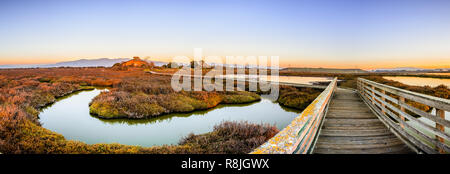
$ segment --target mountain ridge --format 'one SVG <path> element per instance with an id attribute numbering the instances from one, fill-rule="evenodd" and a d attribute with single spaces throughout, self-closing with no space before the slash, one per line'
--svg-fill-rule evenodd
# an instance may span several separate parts
<path id="1" fill-rule="evenodd" d="M 119 63 L 125 62 L 133 59 L 129 58 L 106 58 L 90 59 L 82 58 L 84 59 L 80 59 L 71 61 L 67 61 L 59 62 L 51 64 L 20 64 L 4 65 L 0 65 L 0 69 L 25 68 L 44 68 L 65 67 L 112 67 L 114 64 Z M 150 61 L 153 62 L 157 66 L 161 66 L 167 63 L 163 62 L 157 61 Z"/>
<path id="2" fill-rule="evenodd" d="M 373 72 L 403 72 L 407 71 L 408 72 L 425 71 L 450 71 L 450 68 L 439 68 L 429 69 L 425 68 L 409 67 L 398 67 L 394 68 L 382 68 L 371 70 Z"/>

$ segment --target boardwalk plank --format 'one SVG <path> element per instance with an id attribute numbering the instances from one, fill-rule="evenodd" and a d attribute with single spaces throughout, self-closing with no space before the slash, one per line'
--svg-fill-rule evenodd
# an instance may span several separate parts
<path id="1" fill-rule="evenodd" d="M 316 145 L 317 148 L 336 149 L 359 149 L 378 148 L 384 148 L 382 147 L 388 148 L 394 146 L 401 145 L 404 143 L 403 142 L 397 139 L 393 139 L 389 140 L 386 140 L 382 141 L 378 140 L 378 144 L 377 142 L 372 142 L 364 141 L 357 143 L 338 143 L 340 144 L 332 143 L 320 143 Z"/>
<path id="2" fill-rule="evenodd" d="M 335 130 L 325 129 L 321 131 L 321 135 L 324 136 L 338 136 L 342 137 L 351 136 L 373 136 L 390 135 L 391 133 L 388 129 L 382 128 L 384 129 L 366 130 L 361 129 L 357 130 Z"/>
<path id="3" fill-rule="evenodd" d="M 313 151 L 317 154 L 401 154 L 412 153 L 411 149 L 405 145 L 399 145 L 391 147 L 371 148 L 364 148 L 344 149 L 331 149 L 321 148 L 317 148 Z"/>
<path id="4" fill-rule="evenodd" d="M 325 118 L 324 123 L 313 153 L 339 154 L 368 154 L 391 153 L 410 153 L 414 152 L 410 149 L 399 139 L 391 132 L 384 125 L 371 111 L 359 97 L 356 92 L 350 90 L 338 89 L 335 94 L 329 107 L 328 112 Z"/>

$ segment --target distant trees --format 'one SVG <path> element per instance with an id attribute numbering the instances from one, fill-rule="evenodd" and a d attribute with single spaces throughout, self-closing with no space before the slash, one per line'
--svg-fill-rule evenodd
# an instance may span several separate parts
<path id="1" fill-rule="evenodd" d="M 193 68 L 204 68 L 206 64 L 204 60 L 199 60 L 201 61 L 191 61 L 190 63 L 190 67 Z"/>
<path id="2" fill-rule="evenodd" d="M 147 68 L 151 68 L 155 67 L 155 65 L 153 61 L 149 61 L 148 64 L 149 67 Z"/>
<path id="3" fill-rule="evenodd" d="M 181 67 L 178 63 L 174 62 L 169 62 L 168 64 L 161 66 L 164 68 L 181 68 Z"/>

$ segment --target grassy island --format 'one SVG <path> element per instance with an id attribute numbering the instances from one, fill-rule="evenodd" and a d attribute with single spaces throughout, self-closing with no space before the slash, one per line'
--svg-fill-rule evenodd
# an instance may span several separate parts
<path id="1" fill-rule="evenodd" d="M 290 86 L 280 86 L 280 95 L 277 101 L 278 101 L 280 105 L 287 107 L 296 109 L 301 110 L 305 109 L 310 103 L 316 99 L 318 95 L 322 92 L 322 90 L 310 88 L 297 88 Z"/>
<path id="2" fill-rule="evenodd" d="M 260 100 L 260 96 L 255 93 L 243 91 L 213 91 L 209 92 L 203 91 L 185 91 L 175 92 L 172 88 L 169 76 L 148 75 L 144 76 L 133 76 L 124 79 L 108 91 L 102 93 L 93 99 L 90 105 L 90 113 L 101 118 L 111 119 L 112 118 L 130 118 L 135 119 L 155 117 L 165 114 L 172 113 L 184 113 L 199 110 L 204 110 L 212 108 L 220 104 L 237 104 L 248 103 Z"/>
<path id="3" fill-rule="evenodd" d="M 184 113 L 199 110 L 204 110 L 212 108 L 220 104 L 237 104 L 248 103 L 260 100 L 260 96 L 254 93 L 242 91 L 236 92 L 205 92 L 201 91 L 193 92 L 180 92 L 165 94 L 150 94 L 142 92 L 143 91 L 130 93 L 122 91 L 114 91 L 102 92 L 99 96 L 95 97 L 90 104 L 90 113 L 101 118 L 130 118 L 134 119 L 154 117 L 171 113 Z"/>

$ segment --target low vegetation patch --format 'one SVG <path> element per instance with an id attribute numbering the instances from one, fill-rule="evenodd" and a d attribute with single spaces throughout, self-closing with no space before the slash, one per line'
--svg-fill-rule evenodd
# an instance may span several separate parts
<path id="1" fill-rule="evenodd" d="M 213 132 L 205 134 L 199 135 L 190 134 L 190 135 L 181 140 L 180 145 L 183 146 L 188 146 L 198 149 L 194 151 L 201 153 L 210 154 L 214 153 L 229 154 L 237 154 L 250 153 L 251 151 L 264 143 L 279 132 L 275 126 L 254 124 L 250 124 L 246 122 L 222 122 L 224 123 L 215 126 Z"/>
<path id="2" fill-rule="evenodd" d="M 319 94 L 323 91 L 321 90 L 309 88 L 297 88 L 290 86 L 281 86 L 280 89 L 280 95 L 278 99 L 279 103 L 284 106 L 301 110 L 305 109 L 310 103 L 316 99 Z"/>

